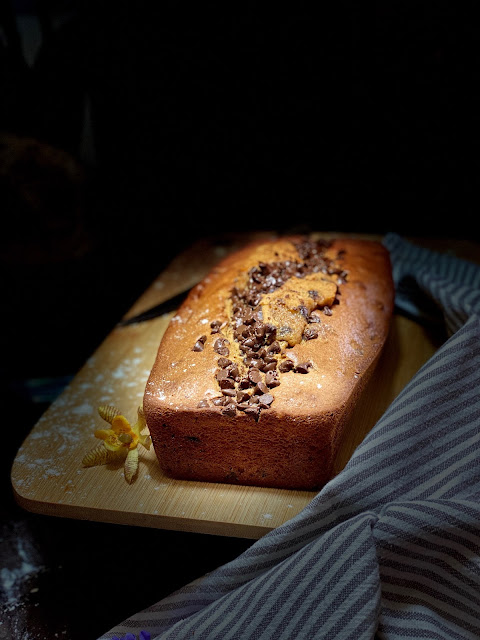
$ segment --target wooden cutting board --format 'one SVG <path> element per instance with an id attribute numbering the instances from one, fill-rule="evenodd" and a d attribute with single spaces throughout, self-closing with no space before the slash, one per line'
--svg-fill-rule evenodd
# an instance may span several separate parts
<path id="1" fill-rule="evenodd" d="M 315 492 L 272 489 L 175 480 L 166 477 L 158 465 L 153 448 L 148 452 L 142 448 L 138 476 L 131 486 L 125 481 L 122 467 L 101 466 L 89 468 L 82 467 L 82 457 L 99 442 L 93 435 L 96 429 L 106 427 L 97 412 L 97 406 L 113 404 L 134 423 L 137 409 L 141 404 L 145 386 L 158 346 L 172 313 L 141 324 L 114 328 L 64 391 L 39 420 L 16 454 L 11 473 L 11 482 L 16 499 L 23 508 L 32 512 L 71 518 L 256 539 L 298 514 L 313 498 Z M 402 389 L 439 346 L 423 327 L 404 317 L 395 314 L 387 343 L 376 370 L 351 419 L 342 442 L 336 464 L 337 473 L 344 467 L 357 446 Z M 201 240 L 176 258 L 139 299 L 127 316 L 133 315 L 195 284 L 228 252 L 237 248 L 251 237 L 235 236 Z"/>

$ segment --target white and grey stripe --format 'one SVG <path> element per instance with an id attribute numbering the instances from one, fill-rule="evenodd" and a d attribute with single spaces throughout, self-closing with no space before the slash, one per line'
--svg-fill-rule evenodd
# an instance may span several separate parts
<path id="1" fill-rule="evenodd" d="M 357 640 L 377 638 L 384 640 L 417 639 L 468 640 L 480 637 L 480 267 L 414 247 L 394 235 L 384 239 L 391 252 L 395 277 L 414 280 L 419 291 L 427 291 L 443 313 L 447 324 L 454 333 L 403 390 L 354 453 L 344 470 L 322 489 L 302 513 L 256 542 L 241 556 L 127 620 L 103 636 L 102 640 L 145 628 L 155 639 L 280 639 L 307 638 Z M 466 290 L 460 294 L 459 281 Z"/>
<path id="2" fill-rule="evenodd" d="M 472 315 L 480 310 L 480 270 L 477 264 L 446 254 L 437 253 L 414 245 L 395 234 L 388 234 L 383 242 L 390 253 L 394 279 L 397 289 L 396 303 L 399 308 L 417 318 L 432 321 L 435 317 L 434 306 L 443 313 L 447 330 L 451 336 Z"/>

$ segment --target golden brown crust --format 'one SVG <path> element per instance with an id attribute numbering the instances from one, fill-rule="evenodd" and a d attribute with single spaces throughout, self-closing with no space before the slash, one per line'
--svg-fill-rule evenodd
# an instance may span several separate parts
<path id="1" fill-rule="evenodd" d="M 163 338 L 145 390 L 144 411 L 159 461 L 166 474 L 179 478 L 286 488 L 313 489 L 322 486 L 331 476 L 338 438 L 355 401 L 374 367 L 386 339 L 393 307 L 394 290 L 388 253 L 379 242 L 342 238 L 332 241 L 325 254 L 348 273 L 339 286 L 338 303 L 333 305 L 331 315 L 322 314 L 320 323 L 314 323 L 319 336 L 315 339 L 303 340 L 291 347 L 283 343 L 285 353 L 294 364 L 311 362 L 308 373 L 278 373 L 280 385 L 268 390 L 274 401 L 256 416 L 240 410 L 225 414 L 223 408 L 212 404 L 212 399 L 222 395 L 217 379 L 219 353 L 214 350 L 219 335 L 229 339 L 229 359 L 241 362 L 241 355 L 230 326 L 226 301 L 230 299 L 233 286 L 244 286 L 249 269 L 262 263 L 299 259 L 294 243 L 300 239 L 294 237 L 252 244 L 226 258 L 192 292 L 173 318 Z M 210 334 L 212 321 L 228 322 L 220 334 Z M 199 351 L 192 350 L 199 338 L 206 338 Z M 203 399 L 205 406 L 198 406 Z"/>

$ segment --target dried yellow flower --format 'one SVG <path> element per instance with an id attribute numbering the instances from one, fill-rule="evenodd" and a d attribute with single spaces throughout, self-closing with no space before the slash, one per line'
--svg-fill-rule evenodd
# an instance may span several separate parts
<path id="1" fill-rule="evenodd" d="M 98 410 L 100 417 L 111 425 L 111 429 L 97 429 L 93 435 L 103 441 L 83 457 L 82 464 L 87 467 L 105 464 L 113 462 L 124 461 L 124 474 L 128 483 L 132 482 L 137 473 L 139 461 L 138 444 L 140 444 L 148 450 L 151 444 L 150 434 L 141 434 L 147 427 L 142 408 L 137 409 L 137 421 L 132 427 L 128 420 L 114 406 L 100 406 Z"/>

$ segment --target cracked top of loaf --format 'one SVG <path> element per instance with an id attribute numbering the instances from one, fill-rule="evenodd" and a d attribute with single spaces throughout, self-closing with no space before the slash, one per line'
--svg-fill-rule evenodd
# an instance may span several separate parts
<path id="1" fill-rule="evenodd" d="M 173 414 L 193 415 L 196 420 L 215 414 L 220 422 L 242 424 L 252 420 L 264 424 L 287 415 L 312 419 L 317 415 L 336 414 L 352 400 L 359 381 L 375 360 L 385 340 L 393 307 L 393 287 L 388 253 L 379 242 L 344 238 L 326 241 L 300 235 L 251 244 L 224 259 L 192 292 L 172 319 L 162 340 L 145 392 L 145 408 L 148 422 L 171 419 Z"/>

